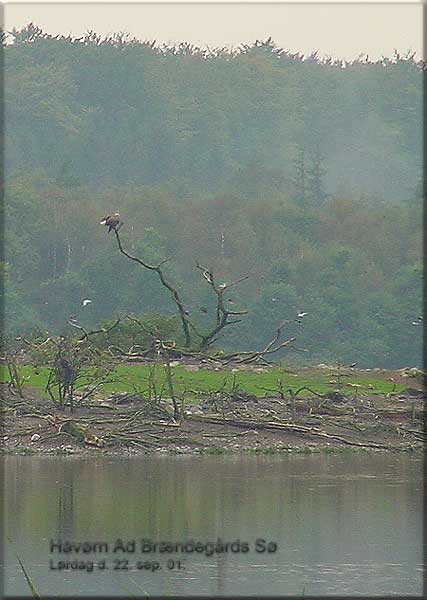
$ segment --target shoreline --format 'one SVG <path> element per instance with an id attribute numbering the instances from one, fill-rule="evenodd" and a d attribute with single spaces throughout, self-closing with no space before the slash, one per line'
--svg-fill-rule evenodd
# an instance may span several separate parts
<path id="1" fill-rule="evenodd" d="M 260 447 L 235 450 L 226 448 L 216 447 L 205 450 L 181 448 L 177 449 L 137 450 L 130 449 L 120 450 L 95 450 L 84 448 L 79 449 L 64 447 L 52 448 L 48 450 L 37 450 L 27 447 L 17 450 L 0 449 L 0 453 L 2 457 L 15 456 L 42 457 L 46 458 L 59 457 L 76 458 L 91 457 L 128 458 L 154 455 L 159 456 L 196 456 L 200 457 L 223 456 L 269 456 L 282 457 L 292 455 L 312 455 L 316 454 L 331 455 L 370 454 L 409 454 L 417 457 L 424 455 L 424 448 L 422 444 L 409 448 L 367 449 L 342 447 L 319 446 L 315 447 L 305 446 L 281 447 L 283 448 Z"/>
<path id="2" fill-rule="evenodd" d="M 423 377 L 399 378 L 397 372 L 383 372 L 383 379 L 405 383 L 407 387 L 393 393 L 372 393 L 367 390 L 361 392 L 358 386 L 344 393 L 336 390 L 328 394 L 307 396 L 251 395 L 240 390 L 238 394 L 223 396 L 216 395 L 181 406 L 178 420 L 173 418 L 172 401 L 167 398 L 153 404 L 132 394 L 114 394 L 110 397 L 99 397 L 77 407 L 74 413 L 61 410 L 37 390 L 27 387 L 23 399 L 12 393 L 7 384 L 1 384 L 2 400 L 2 445 L 0 452 L 4 455 L 57 456 L 140 456 L 149 454 L 172 455 L 278 455 L 324 453 L 387 452 L 422 453 L 427 438 L 424 430 L 425 418 L 425 394 Z"/>

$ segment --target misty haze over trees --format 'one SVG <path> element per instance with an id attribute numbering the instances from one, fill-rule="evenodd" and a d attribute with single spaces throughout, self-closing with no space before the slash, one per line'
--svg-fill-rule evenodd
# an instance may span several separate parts
<path id="1" fill-rule="evenodd" d="M 397 56 L 373 63 L 361 60 L 350 63 L 301 56 L 277 49 L 271 41 L 242 47 L 235 54 L 225 50 L 200 50 L 184 44 L 170 49 L 117 36 L 104 40 L 92 32 L 82 39 L 54 38 L 31 26 L 13 34 L 13 43 L 5 46 L 6 184 L 6 324 L 10 333 L 28 332 L 36 326 L 58 334 L 71 314 L 89 326 L 113 318 L 118 313 L 174 315 L 175 307 L 154 276 L 125 260 L 98 221 L 110 211 L 120 210 L 124 223 L 121 236 L 131 252 L 153 262 L 172 256 L 164 270 L 183 291 L 189 312 L 203 326 L 212 299 L 194 263 L 199 260 L 226 282 L 249 272 L 252 276 L 230 295 L 234 307 L 250 311 L 241 328 L 230 330 L 220 343 L 229 348 L 257 347 L 270 338 L 278 322 L 302 309 L 309 313 L 303 327 L 293 325 L 298 347 L 310 350 L 291 356 L 294 362 L 358 361 L 360 366 L 392 367 L 421 364 L 421 328 L 411 325 L 421 312 L 422 242 L 422 66 L 410 56 Z M 91 298 L 92 304 L 83 307 L 82 298 Z"/>

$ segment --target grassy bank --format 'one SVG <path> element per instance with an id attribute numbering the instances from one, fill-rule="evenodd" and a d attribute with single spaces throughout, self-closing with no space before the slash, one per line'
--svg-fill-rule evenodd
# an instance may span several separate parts
<path id="1" fill-rule="evenodd" d="M 338 389 L 347 395 L 354 392 L 376 394 L 387 394 L 394 391 L 398 392 L 404 389 L 404 385 L 381 379 L 350 371 L 318 369 L 301 369 L 293 372 L 280 368 L 245 370 L 226 369 L 216 370 L 201 369 L 195 370 L 187 370 L 191 367 L 177 366 L 173 368 L 175 392 L 179 393 L 187 390 L 191 398 L 191 392 L 212 392 L 222 389 L 229 390 L 237 386 L 242 390 L 257 397 L 280 394 L 280 389 L 288 395 L 290 388 L 294 392 L 304 387 L 309 388 L 301 391 L 300 396 L 310 396 L 312 391 L 319 394 L 324 394 Z M 150 376 L 154 379 L 159 390 L 166 385 L 166 374 L 163 365 L 158 365 L 154 368 L 144 364 L 116 365 L 111 374 L 111 382 L 102 385 L 102 393 L 106 395 L 117 392 L 146 391 Z M 48 377 L 48 367 L 35 368 L 29 365 L 21 366 L 21 374 L 27 378 L 27 385 L 43 393 Z M 3 369 L 1 373 L 1 382 L 8 382 L 7 370 Z"/>
<path id="2" fill-rule="evenodd" d="M 209 369 L 205 364 L 173 366 L 174 393 L 177 399 L 178 416 L 174 412 L 164 365 L 116 364 L 111 379 L 96 395 L 93 402 L 77 402 L 77 409 L 73 414 L 54 405 L 44 392 L 49 369 L 21 366 L 22 373 L 27 379 L 23 399 L 3 383 L 4 451 L 15 453 L 70 453 L 93 452 L 121 453 L 128 450 L 135 453 L 158 452 L 217 454 L 232 452 L 252 452 L 256 454 L 272 454 L 290 452 L 381 450 L 411 451 L 420 449 L 425 440 L 422 421 L 425 417 L 420 379 L 398 371 L 358 371 L 347 368 L 301 368 L 292 372 L 283 368 Z M 112 393 L 119 392 L 138 392 L 120 403 L 111 398 Z M 341 391 L 341 396 L 330 394 L 336 390 Z M 153 380 L 156 390 L 153 402 Z"/>

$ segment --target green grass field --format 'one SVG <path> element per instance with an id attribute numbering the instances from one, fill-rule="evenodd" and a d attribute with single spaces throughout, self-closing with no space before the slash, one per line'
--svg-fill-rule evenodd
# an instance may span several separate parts
<path id="1" fill-rule="evenodd" d="M 225 389 L 230 390 L 234 384 L 244 391 L 259 397 L 267 395 L 278 395 L 278 380 L 281 379 L 284 392 L 289 388 L 294 392 L 305 385 L 315 392 L 321 394 L 338 389 L 346 394 L 353 394 L 356 388 L 345 385 L 349 383 L 359 385 L 358 391 L 376 394 L 383 394 L 404 389 L 403 385 L 394 386 L 393 382 L 370 378 L 358 377 L 356 373 L 337 377 L 336 373 L 313 371 L 289 372 L 279 368 L 269 369 L 265 372 L 241 371 L 234 373 L 229 369 L 219 371 L 209 370 L 188 371 L 183 366 L 178 366 L 172 369 L 174 374 L 173 380 L 176 393 L 184 391 L 206 392 L 220 390 L 225 384 Z M 145 391 L 148 387 L 148 380 L 151 368 L 147 365 L 117 365 L 112 374 L 113 382 L 106 384 L 102 387 L 102 394 L 107 395 L 114 392 L 135 391 Z M 28 365 L 21 368 L 21 374 L 29 379 L 25 383 L 43 394 L 48 375 L 48 368 L 42 367 L 36 369 Z M 165 383 L 166 375 L 163 365 L 157 365 L 155 369 L 155 381 L 158 392 Z M 7 370 L 3 368 L 1 372 L 1 382 L 8 382 Z M 301 396 L 310 395 L 310 391 L 302 391 Z M 167 396 L 166 392 L 162 395 Z M 330 383 L 334 381 L 339 383 Z"/>

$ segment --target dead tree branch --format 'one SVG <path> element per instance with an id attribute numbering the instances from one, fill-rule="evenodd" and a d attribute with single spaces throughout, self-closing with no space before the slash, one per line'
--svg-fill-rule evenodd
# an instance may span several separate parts
<path id="1" fill-rule="evenodd" d="M 197 262 L 196 266 L 203 274 L 203 276 L 210 286 L 215 294 L 217 299 L 216 314 L 216 326 L 208 333 L 203 335 L 198 349 L 203 352 L 216 340 L 219 333 L 227 326 L 238 323 L 242 320 L 239 319 L 229 320 L 229 316 L 245 315 L 249 311 L 243 310 L 238 311 L 234 310 L 229 310 L 225 307 L 224 300 L 224 294 L 227 290 L 245 280 L 248 279 L 249 275 L 243 276 L 233 282 L 220 284 L 216 282 L 212 271 L 204 267 Z"/>
<path id="2" fill-rule="evenodd" d="M 120 348 L 109 346 L 110 353 L 114 348 L 120 355 L 135 359 L 139 356 L 146 357 L 155 349 L 157 350 L 160 342 L 162 354 L 172 357 L 189 356 L 201 358 L 206 352 L 219 338 L 225 328 L 240 323 L 240 317 L 247 314 L 248 310 L 234 310 L 227 308 L 225 293 L 250 277 L 248 273 L 229 283 L 218 283 L 212 271 L 197 262 L 196 267 L 202 274 L 216 297 L 216 317 L 214 326 L 206 333 L 201 333 L 192 321 L 178 291 L 166 278 L 162 267 L 170 258 L 165 258 L 157 264 L 151 264 L 139 257 L 133 255 L 123 248 L 122 242 L 117 227 L 114 231 L 119 251 L 130 260 L 137 263 L 147 270 L 156 272 L 162 285 L 168 290 L 178 310 L 185 339 L 183 350 L 175 346 L 171 346 L 162 340 L 158 340 L 153 332 L 148 330 L 145 326 L 136 319 L 128 317 L 139 325 L 143 331 L 151 337 L 153 342 L 153 347 L 140 353 L 125 351 Z M 217 359 L 226 364 L 232 361 L 243 362 L 266 361 L 266 356 L 276 352 L 295 341 L 293 337 L 279 343 L 283 328 L 291 321 L 283 321 L 277 329 L 276 334 L 263 350 L 259 351 L 237 352 Z M 189 350 L 192 340 L 192 333 L 200 339 L 197 351 Z M 83 339 L 87 339 L 88 334 L 82 327 Z"/>
<path id="3" fill-rule="evenodd" d="M 239 428 L 260 430 L 261 429 L 274 430 L 308 436 L 319 437 L 340 442 L 345 445 L 368 448 L 385 449 L 389 449 L 393 446 L 368 441 L 363 443 L 348 439 L 341 436 L 329 434 L 322 431 L 318 428 L 302 426 L 291 423 L 270 422 L 236 419 L 226 419 L 219 417 L 209 417 L 190 415 L 186 419 L 193 421 L 223 425 L 227 425 Z"/>
<path id="4" fill-rule="evenodd" d="M 156 265 L 149 264 L 140 258 L 132 255 L 124 249 L 117 229 L 114 229 L 119 251 L 130 260 L 136 262 L 146 269 L 156 272 L 163 286 L 169 290 L 171 296 L 177 307 L 180 318 L 185 339 L 185 347 L 189 347 L 191 343 L 190 324 L 187 312 L 179 294 L 175 287 L 167 280 L 161 267 L 171 259 L 166 258 Z"/>
<path id="5" fill-rule="evenodd" d="M 117 326 L 118 326 L 121 320 L 119 316 L 111 327 L 106 328 L 102 328 L 97 330 L 92 330 L 88 332 L 84 327 L 73 321 L 68 320 L 68 324 L 73 327 L 83 332 L 82 336 L 78 341 L 78 344 L 86 340 L 90 337 L 97 334 L 102 333 L 107 335 L 109 333 Z"/>
<path id="6" fill-rule="evenodd" d="M 266 356 L 276 352 L 294 342 L 296 338 L 292 337 L 280 343 L 278 343 L 282 334 L 284 327 L 291 321 L 285 320 L 277 328 L 275 336 L 268 343 L 262 351 L 252 351 L 238 352 L 221 357 L 225 363 L 233 362 L 242 363 L 253 362 L 262 359 Z"/>

